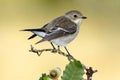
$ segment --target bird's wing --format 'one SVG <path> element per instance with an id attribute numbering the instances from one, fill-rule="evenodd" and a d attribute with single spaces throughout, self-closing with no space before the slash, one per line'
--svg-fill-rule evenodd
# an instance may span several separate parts
<path id="1" fill-rule="evenodd" d="M 36 43 L 36 44 L 44 41 L 49 41 L 57 38 L 66 36 L 72 34 L 74 34 L 75 33 L 77 29 L 77 26 L 74 22 L 73 24 L 70 20 L 67 20 L 63 21 L 62 23 L 62 21 L 58 24 L 48 31 L 45 37 L 42 37 L 44 38 Z"/>

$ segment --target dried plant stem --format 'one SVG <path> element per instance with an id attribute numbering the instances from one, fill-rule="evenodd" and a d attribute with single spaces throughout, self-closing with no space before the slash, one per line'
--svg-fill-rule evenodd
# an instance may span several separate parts
<path id="1" fill-rule="evenodd" d="M 52 53 L 57 53 L 64 56 L 68 58 L 69 57 L 68 54 L 67 54 L 63 52 L 58 48 L 59 49 L 43 49 L 39 50 L 35 49 L 34 48 L 31 44 L 31 49 L 28 51 L 35 53 L 39 56 L 44 52 L 49 51 Z M 92 67 L 88 67 L 90 68 L 86 67 L 83 63 L 82 65 L 85 70 L 86 70 L 87 80 L 92 80 L 92 76 L 96 71 L 97 73 L 97 70 L 93 70 Z M 72 55 L 71 60 L 78 60 L 76 59 L 75 59 Z"/>
<path id="2" fill-rule="evenodd" d="M 57 53 L 64 56 L 68 57 L 68 54 L 67 54 L 63 52 L 58 48 L 59 49 L 43 49 L 39 50 L 35 49 L 34 48 L 31 44 L 31 49 L 28 51 L 35 53 L 39 56 L 44 52 L 49 51 L 52 53 Z M 71 57 L 71 60 L 77 60 L 73 57 Z"/>

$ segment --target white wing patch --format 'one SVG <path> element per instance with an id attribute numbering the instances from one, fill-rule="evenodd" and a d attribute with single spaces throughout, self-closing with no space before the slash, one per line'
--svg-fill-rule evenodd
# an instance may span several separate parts
<path id="1" fill-rule="evenodd" d="M 36 31 L 34 31 L 32 32 L 41 37 L 45 37 L 46 35 L 46 33 L 42 32 L 38 31 L 40 32 Z"/>
<path id="2" fill-rule="evenodd" d="M 69 31 L 64 29 L 60 27 L 57 27 L 57 28 L 50 31 L 51 33 L 54 32 L 61 30 L 66 31 L 64 32 L 69 32 Z"/>

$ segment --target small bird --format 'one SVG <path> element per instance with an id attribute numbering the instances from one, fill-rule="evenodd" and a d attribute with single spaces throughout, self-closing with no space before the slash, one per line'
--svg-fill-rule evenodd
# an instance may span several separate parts
<path id="1" fill-rule="evenodd" d="M 76 38 L 77 34 L 78 36 L 80 26 L 83 20 L 84 19 L 88 18 L 86 17 L 79 11 L 75 10 L 70 10 L 72 11 L 69 11 L 63 15 L 59 17 L 58 17 L 45 25 L 41 28 L 33 29 L 25 29 L 21 31 L 29 31 L 33 33 L 33 35 L 28 38 L 28 40 L 33 38 L 37 36 L 41 37 L 42 39 L 35 44 L 37 44 L 45 41 L 49 41 L 51 44 L 54 50 L 55 49 L 56 49 L 53 44 L 57 45 L 59 49 L 60 46 L 64 47 L 67 52 L 69 57 L 68 58 L 72 57 L 67 48 L 66 47 L 68 43 L 69 43 Z"/>

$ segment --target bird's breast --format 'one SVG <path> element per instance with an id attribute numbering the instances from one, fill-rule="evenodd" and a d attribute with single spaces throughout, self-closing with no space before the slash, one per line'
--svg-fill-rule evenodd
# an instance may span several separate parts
<path id="1" fill-rule="evenodd" d="M 64 47 L 73 40 L 75 39 L 79 32 L 79 27 L 76 32 L 72 34 L 65 36 L 55 39 L 51 40 L 50 42 L 51 42 L 59 46 L 64 46 Z"/>

